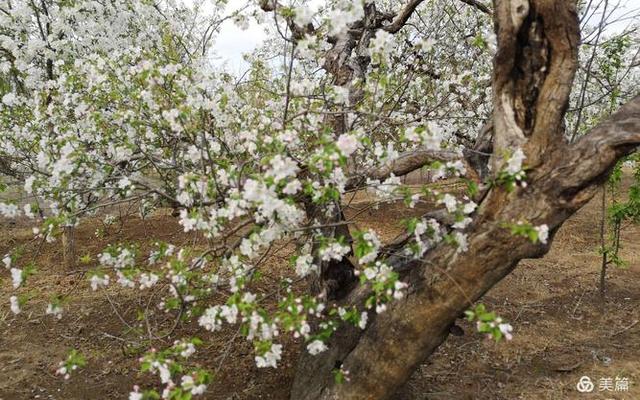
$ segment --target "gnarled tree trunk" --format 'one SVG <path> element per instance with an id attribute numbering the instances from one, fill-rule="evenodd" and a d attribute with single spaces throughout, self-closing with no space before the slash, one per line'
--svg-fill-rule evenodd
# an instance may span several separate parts
<path id="1" fill-rule="evenodd" d="M 414 370 L 446 339 L 450 327 L 461 313 L 513 270 L 520 259 L 543 256 L 548 250 L 548 245 L 513 236 L 503 224 L 526 220 L 534 225 L 548 225 L 553 235 L 566 219 L 592 198 L 618 159 L 634 150 L 640 142 L 640 96 L 636 97 L 610 118 L 572 145 L 566 141 L 563 121 L 576 68 L 579 39 L 579 27 L 575 1 L 537 0 L 495 0 L 494 15 L 498 43 L 493 82 L 494 104 L 491 165 L 494 172 L 500 170 L 505 149 L 523 148 L 526 158 L 528 185 L 510 192 L 499 186 L 494 186 L 486 193 L 468 230 L 468 251 L 460 252 L 448 245 L 438 246 L 409 268 L 400 261 L 390 263 L 404 272 L 403 280 L 409 284 L 408 296 L 391 304 L 385 313 L 370 316 L 369 326 L 363 331 L 345 325 L 332 337 L 329 350 L 316 356 L 302 355 L 291 395 L 294 400 L 313 400 L 390 399 L 409 378 Z M 368 295 L 366 288 L 358 287 L 344 300 L 344 304 L 362 304 Z M 349 381 L 340 385 L 333 380 L 332 370 L 341 366 L 349 372 Z"/>

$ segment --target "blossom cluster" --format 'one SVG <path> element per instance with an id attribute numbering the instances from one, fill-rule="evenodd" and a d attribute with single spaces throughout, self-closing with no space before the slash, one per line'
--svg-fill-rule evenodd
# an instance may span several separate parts
<path id="1" fill-rule="evenodd" d="M 92 290 L 110 291 L 115 286 L 147 296 L 156 301 L 140 314 L 147 319 L 154 311 L 173 316 L 177 322 L 193 318 L 202 330 L 217 333 L 226 325 L 238 326 L 241 336 L 252 343 L 257 367 L 278 367 L 285 351 L 282 334 L 304 341 L 309 354 L 323 353 L 331 336 L 344 322 L 366 330 L 370 314 L 388 311 L 392 302 L 405 296 L 408 287 L 394 267 L 393 256 L 420 259 L 437 246 L 451 246 L 457 253 L 467 250 L 467 231 L 477 206 L 470 193 L 443 193 L 427 184 L 409 185 L 392 173 L 369 176 L 371 171 L 390 169 L 405 153 L 446 151 L 456 157 L 424 164 L 435 182 L 446 178 L 463 179 L 467 171 L 454 133 L 470 131 L 492 111 L 485 104 L 490 60 L 482 32 L 477 40 L 450 47 L 445 34 L 438 29 L 418 30 L 409 25 L 404 33 L 394 34 L 379 28 L 347 63 L 368 60 L 359 75 L 338 84 L 326 78 L 336 39 L 352 33 L 370 9 L 370 2 L 338 0 L 316 9 L 303 5 L 277 7 L 275 17 L 308 29 L 285 44 L 293 58 L 287 70 L 267 60 L 275 51 L 267 45 L 254 55 L 246 77 L 235 76 L 209 63 L 208 31 L 201 27 L 230 18 L 245 29 L 250 18 L 261 19 L 255 3 L 226 15 L 224 2 L 215 2 L 211 16 L 204 17 L 173 2 L 118 0 L 107 2 L 52 2 L 45 13 L 39 5 L 19 0 L 12 3 L 10 15 L 0 14 L 3 33 L 0 44 L 12 57 L 0 56 L 0 83 L 7 77 L 8 86 L 0 85 L 0 129 L 6 136 L 0 145 L 0 158 L 10 160 L 10 171 L 21 178 L 21 200 L 0 200 L 0 215 L 6 218 L 29 217 L 35 239 L 53 243 L 86 219 L 98 217 L 108 227 L 115 219 L 102 216 L 118 204 L 135 204 L 143 217 L 173 207 L 182 231 L 206 239 L 207 247 L 158 243 L 145 255 L 141 246 L 120 242 L 105 231 L 96 233 L 111 243 L 96 257 L 82 262 L 88 271 L 87 284 Z M 404 201 L 413 212 L 422 204 L 434 203 L 454 219 L 450 224 L 428 217 L 415 217 L 406 222 L 409 243 L 395 254 L 385 252 L 385 242 L 375 229 L 336 234 L 353 221 L 336 220 L 350 195 L 368 188 L 376 194 L 372 205 Z M 212 380 L 209 373 L 188 363 L 199 341 L 184 341 L 150 352 L 141 359 L 143 370 L 160 376 L 162 398 L 182 398 L 203 394 Z M 327 263 L 353 263 L 359 282 L 370 294 L 363 307 L 338 307 L 321 294 L 299 291 L 300 283 L 318 279 Z M 21 290 L 36 268 L 15 251 L 2 258 L 15 290 Z M 517 149 L 506 162 L 505 176 L 523 179 L 523 153 Z M 45 314 L 61 320 L 68 299 L 57 295 L 46 306 Z M 488 23 L 480 14 L 461 21 L 458 29 L 471 31 Z M 287 271 L 271 267 L 268 261 L 280 256 L 289 243 Z M 15 315 L 28 305 L 27 297 L 12 295 L 8 302 Z M 255 288 L 265 274 L 277 278 L 271 294 Z M 435 3 L 424 10 L 435 19 L 449 12 L 444 5 Z M 153 398 L 153 392 L 136 387 L 130 395 L 131 400 Z M 65 376 L 80 365 L 78 358 L 59 367 Z M 50 32 L 43 36 L 34 20 L 45 19 Z M 348 372 L 338 369 L 335 374 L 344 378 Z M 537 238 L 547 240 L 541 226 Z"/>

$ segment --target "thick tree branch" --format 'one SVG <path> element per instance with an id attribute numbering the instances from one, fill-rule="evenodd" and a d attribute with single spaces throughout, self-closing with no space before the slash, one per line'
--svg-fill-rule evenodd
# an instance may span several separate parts
<path id="1" fill-rule="evenodd" d="M 573 144 L 567 153 L 557 155 L 558 171 L 552 171 L 557 175 L 558 187 L 563 191 L 556 193 L 561 197 L 571 199 L 572 202 L 585 202 L 581 197 L 594 195 L 588 192 L 583 193 L 579 196 L 575 196 L 576 193 L 581 193 L 586 185 L 605 180 L 612 165 L 620 158 L 638 149 L 640 145 L 640 93 L 618 111 Z"/>
<path id="2" fill-rule="evenodd" d="M 490 157 L 493 152 L 493 123 L 490 121 L 483 126 L 477 136 L 475 141 L 472 146 L 465 146 L 463 153 L 467 162 L 477 175 L 480 182 L 485 181 L 489 174 L 488 164 Z"/>
<path id="3" fill-rule="evenodd" d="M 547 48 L 540 51 L 544 54 L 543 63 L 538 64 L 540 69 L 538 74 L 533 74 L 534 78 L 530 80 L 532 85 L 537 88 L 538 96 L 524 106 L 533 107 L 532 120 L 533 126 L 528 147 L 528 164 L 536 164 L 552 146 L 557 151 L 562 151 L 561 143 L 565 143 L 564 117 L 569 104 L 569 100 L 574 78 L 578 65 L 578 49 L 580 41 L 577 8 L 569 2 L 569 6 L 553 0 L 546 0 L 533 2 L 533 12 L 537 13 L 535 23 L 541 25 L 544 38 L 541 44 Z M 537 75 L 543 78 L 542 82 L 535 82 Z M 566 22 L 575 20 L 575 24 Z"/>
<path id="4" fill-rule="evenodd" d="M 436 151 L 424 148 L 409 151 L 401 154 L 394 160 L 384 165 L 369 170 L 360 175 L 351 177 L 344 188 L 347 190 L 352 190 L 364 185 L 367 179 L 380 180 L 388 179 L 391 175 L 398 176 L 402 176 L 419 169 L 432 162 L 437 161 L 454 161 L 462 158 L 461 154 L 455 151 L 449 150 L 444 150 Z"/>
<path id="5" fill-rule="evenodd" d="M 550 0 L 527 1 L 523 0 L 496 0 L 495 5 L 496 26 L 498 41 L 498 49 L 494 62 L 494 78 L 493 82 L 494 98 L 494 132 L 493 141 L 494 155 L 490 163 L 494 171 L 499 171 L 506 152 L 527 146 L 526 153 L 528 166 L 537 165 L 547 154 L 547 150 L 562 151 L 564 144 L 564 118 L 578 61 L 579 27 L 575 3 Z"/>
<path id="6" fill-rule="evenodd" d="M 515 102 L 515 73 L 519 56 L 518 34 L 525 20 L 529 14 L 529 2 L 525 0 L 513 1 L 507 1 L 495 0 L 494 5 L 496 31 L 498 47 L 494 62 L 493 84 L 494 132 L 493 142 L 495 151 L 491 163 L 493 170 L 497 172 L 500 168 L 502 153 L 507 149 L 522 147 L 526 139 L 523 129 L 516 121 Z"/>

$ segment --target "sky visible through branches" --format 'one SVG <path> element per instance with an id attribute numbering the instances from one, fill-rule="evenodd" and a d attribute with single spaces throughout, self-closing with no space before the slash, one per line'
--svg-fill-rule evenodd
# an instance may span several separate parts
<path id="1" fill-rule="evenodd" d="M 254 21 L 250 21 L 248 29 L 243 30 L 235 24 L 231 19 L 223 23 L 220 33 L 215 42 L 214 48 L 216 55 L 214 59 L 216 64 L 226 64 L 231 72 L 240 72 L 249 65 L 243 60 L 243 54 L 249 53 L 258 47 L 264 41 L 267 36 L 264 30 L 264 26 L 259 25 Z M 612 21 L 620 19 L 620 21 L 613 23 L 608 29 L 612 32 L 618 32 L 624 30 L 632 24 L 640 22 L 625 18 L 625 14 L 634 14 L 631 12 L 640 9 L 640 0 L 620 0 L 609 3 L 609 8 L 619 3 L 611 18 Z M 322 0 L 311 0 L 306 2 L 312 9 L 322 3 Z M 595 13 L 592 18 L 595 25 L 599 20 L 601 14 Z M 184 0 L 185 4 L 192 4 L 194 0 Z"/>

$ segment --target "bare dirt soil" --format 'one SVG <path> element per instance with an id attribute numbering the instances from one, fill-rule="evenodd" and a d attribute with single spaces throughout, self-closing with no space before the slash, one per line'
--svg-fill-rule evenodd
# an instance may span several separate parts
<path id="1" fill-rule="evenodd" d="M 482 301 L 514 325 L 514 340 L 497 344 L 476 333 L 473 326 L 465 321 L 459 323 L 466 333 L 462 336 L 452 336 L 415 374 L 407 386 L 395 397 L 399 400 L 463 399 L 550 399 L 640 399 L 640 259 L 640 227 L 632 225 L 624 227 L 622 256 L 629 263 L 626 269 L 612 268 L 607 278 L 608 290 L 605 301 L 600 298 L 597 285 L 601 257 L 598 253 L 600 211 L 598 198 L 593 200 L 560 229 L 548 255 L 539 260 L 523 260 L 514 272 L 490 292 Z M 0 256 L 19 244 L 35 261 L 39 271 L 19 293 L 28 294 L 33 298 L 17 317 L 9 311 L 8 298 L 13 291 L 8 277 L 0 285 L 0 400 L 43 399 L 125 399 L 136 382 L 150 387 L 158 382 L 154 377 L 139 372 L 138 358 L 150 345 L 162 347 L 185 335 L 197 335 L 206 341 L 196 360 L 218 374 L 205 399 L 287 399 L 299 346 L 286 335 L 282 338 L 286 349 L 280 369 L 260 371 L 255 365 L 251 343 L 240 341 L 230 342 L 237 330 L 229 328 L 212 336 L 198 329 L 193 321 L 187 321 L 168 337 L 152 342 L 145 341 L 145 329 L 136 318 L 138 310 L 145 308 L 150 298 L 111 286 L 108 290 L 92 292 L 83 273 L 87 266 L 79 265 L 77 271 L 64 271 L 61 251 L 56 244 L 46 244 L 37 252 L 38 244 L 31 242 L 30 230 L 24 222 L 0 221 Z M 98 220 L 85 222 L 77 229 L 78 255 L 96 255 L 110 242 L 136 242 L 145 250 L 158 239 L 176 244 L 205 245 L 201 238 L 185 235 L 173 218 L 167 215 L 157 215 L 143 220 L 129 217 L 122 227 L 110 227 L 100 239 L 94 231 L 102 225 Z M 358 228 L 373 227 L 390 239 L 398 232 L 398 222 L 405 217 L 402 205 L 383 206 L 379 210 L 359 212 L 356 202 L 348 214 L 357 215 Z M 87 357 L 88 365 L 66 381 L 55 375 L 57 365 L 73 347 Z M 48 297 L 67 293 L 71 298 L 60 321 L 44 314 Z M 588 376 L 594 385 L 593 393 L 580 393 L 575 386 L 582 376 Z M 269 266 L 278 271 L 288 268 L 285 255 L 272 259 Z M 273 281 L 267 274 L 256 291 L 266 290 Z M 629 382 L 628 391 L 615 390 L 616 378 L 623 386 L 625 377 Z M 172 323 L 171 316 L 157 317 L 159 325 Z M 608 377 L 614 390 L 608 390 Z"/>

